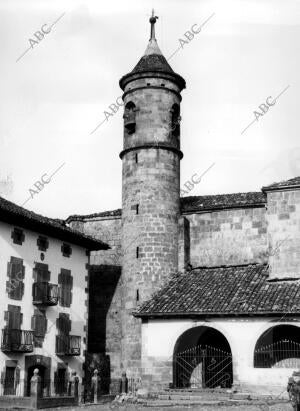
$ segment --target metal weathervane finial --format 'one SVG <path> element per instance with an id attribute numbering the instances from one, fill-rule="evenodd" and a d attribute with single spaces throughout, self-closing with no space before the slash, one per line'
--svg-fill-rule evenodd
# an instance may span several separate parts
<path id="1" fill-rule="evenodd" d="M 149 21 L 151 25 L 151 30 L 150 41 L 152 40 L 156 40 L 155 37 L 155 26 L 154 26 L 156 22 L 156 21 L 158 18 L 158 16 L 154 16 L 154 9 L 152 9 L 152 15 L 149 20 Z"/>

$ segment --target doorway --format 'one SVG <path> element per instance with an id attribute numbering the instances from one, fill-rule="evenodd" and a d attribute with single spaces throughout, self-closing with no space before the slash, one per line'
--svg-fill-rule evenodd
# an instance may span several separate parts
<path id="1" fill-rule="evenodd" d="M 211 327 L 202 326 L 195 327 L 184 332 L 178 339 L 175 345 L 173 359 L 173 386 L 176 388 L 231 388 L 233 381 L 232 358 L 231 350 L 228 341 L 222 333 Z"/>

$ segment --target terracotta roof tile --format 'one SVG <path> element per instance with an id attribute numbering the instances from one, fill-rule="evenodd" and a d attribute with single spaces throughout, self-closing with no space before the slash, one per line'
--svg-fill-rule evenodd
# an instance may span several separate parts
<path id="1" fill-rule="evenodd" d="M 167 284 L 148 301 L 143 304 L 134 315 L 143 317 L 156 316 L 213 315 L 252 315 L 269 314 L 300 313 L 300 281 L 268 281 L 268 266 L 264 264 L 249 264 L 249 265 L 203 268 L 194 269 L 186 273 L 174 275 Z"/>
<path id="2" fill-rule="evenodd" d="M 185 212 L 207 210 L 221 209 L 232 208 L 244 207 L 263 206 L 266 204 L 266 200 L 265 195 L 261 192 L 247 192 L 245 193 L 240 193 L 224 194 L 201 196 L 195 196 L 185 197 L 181 198 L 181 208 L 183 213 Z"/>
<path id="3" fill-rule="evenodd" d="M 48 235 L 83 247 L 90 250 L 108 249 L 110 247 L 103 242 L 92 237 L 81 233 L 66 226 L 64 221 L 59 219 L 54 219 L 42 216 L 17 205 L 1 197 L 0 198 L 0 221 L 6 222 L 15 225 L 40 233 L 43 233 Z"/>
<path id="4" fill-rule="evenodd" d="M 255 207 L 253 206 L 263 207 L 266 203 L 265 195 L 261 192 L 249 192 L 245 193 L 224 194 L 201 196 L 195 196 L 183 197 L 180 199 L 181 203 L 181 209 L 182 213 L 195 211 L 224 209 L 228 208 L 232 208 Z M 72 215 L 67 218 L 66 222 L 68 223 L 72 221 L 105 217 L 120 217 L 122 213 L 122 209 L 117 209 L 115 210 L 107 211 L 85 215 Z"/>
<path id="5" fill-rule="evenodd" d="M 171 67 L 164 56 L 160 54 L 148 54 L 150 55 L 146 55 L 142 56 L 142 57 L 134 68 L 131 73 L 138 73 L 148 71 L 158 71 L 174 73 Z"/>
<path id="6" fill-rule="evenodd" d="M 300 187 L 300 177 L 296 177 L 294 178 L 276 183 L 271 183 L 273 184 L 263 187 L 262 190 L 265 191 L 272 190 L 284 188 L 290 188 L 294 186 Z"/>

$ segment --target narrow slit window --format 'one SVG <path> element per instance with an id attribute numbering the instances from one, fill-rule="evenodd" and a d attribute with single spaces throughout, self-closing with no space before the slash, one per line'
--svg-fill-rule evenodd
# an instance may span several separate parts
<path id="1" fill-rule="evenodd" d="M 139 289 L 137 289 L 136 292 L 136 300 L 138 303 L 139 299 Z"/>
<path id="2" fill-rule="evenodd" d="M 136 204 L 136 214 L 139 214 L 139 204 Z"/>
<path id="3" fill-rule="evenodd" d="M 135 157 L 135 162 L 138 163 L 138 154 L 136 152 Z"/>
<path id="4" fill-rule="evenodd" d="M 136 247 L 136 258 L 139 258 L 139 247 Z"/>

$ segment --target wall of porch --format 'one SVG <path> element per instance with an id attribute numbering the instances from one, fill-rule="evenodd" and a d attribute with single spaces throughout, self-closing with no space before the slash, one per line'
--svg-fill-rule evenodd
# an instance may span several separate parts
<path id="1" fill-rule="evenodd" d="M 288 379 L 296 368 L 254 368 L 254 352 L 256 343 L 260 336 L 268 329 L 277 325 L 289 325 L 300 326 L 300 321 L 294 320 L 286 321 L 283 317 L 280 322 L 276 318 L 258 319 L 244 318 L 246 319 L 215 319 L 202 321 L 198 321 L 189 319 L 185 320 L 150 320 L 142 324 L 142 384 L 151 390 L 155 390 L 165 388 L 169 386 L 173 379 L 173 354 L 175 345 L 177 340 L 185 331 L 195 327 L 204 326 L 214 328 L 223 334 L 227 340 L 231 348 L 233 361 L 233 385 L 238 387 L 240 391 L 250 391 L 277 395 L 281 394 L 286 395 L 286 387 Z"/>

